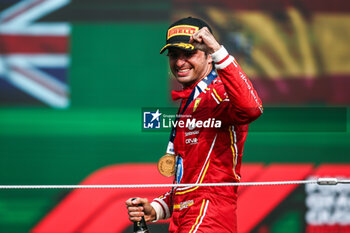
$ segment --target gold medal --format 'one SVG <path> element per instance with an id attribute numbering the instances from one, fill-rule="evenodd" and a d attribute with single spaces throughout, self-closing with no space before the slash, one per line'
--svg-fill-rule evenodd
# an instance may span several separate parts
<path id="1" fill-rule="evenodd" d="M 164 154 L 166 155 L 162 156 L 158 162 L 158 169 L 160 173 L 164 176 L 169 177 L 175 174 L 175 155 L 168 154 Z"/>

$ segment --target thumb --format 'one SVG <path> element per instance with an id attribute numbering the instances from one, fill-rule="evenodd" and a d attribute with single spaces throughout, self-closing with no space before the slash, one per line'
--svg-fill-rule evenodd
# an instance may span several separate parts
<path id="1" fill-rule="evenodd" d="M 132 198 L 131 203 L 134 205 L 142 205 L 142 206 L 149 203 L 148 199 L 147 198 L 143 198 L 135 197 L 137 198 Z"/>

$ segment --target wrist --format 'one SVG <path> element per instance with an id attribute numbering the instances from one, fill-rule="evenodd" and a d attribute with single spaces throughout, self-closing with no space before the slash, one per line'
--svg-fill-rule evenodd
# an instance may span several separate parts
<path id="1" fill-rule="evenodd" d="M 148 222 L 152 222 L 150 221 L 154 222 L 157 221 L 157 217 L 156 212 L 153 207 L 150 215 L 145 215 L 145 221 Z"/>
<path id="2" fill-rule="evenodd" d="M 233 63 L 236 68 L 237 66 L 237 64 L 235 64 L 234 59 L 233 57 L 229 55 L 227 51 L 224 47 L 225 46 L 221 46 L 221 48 L 215 52 L 216 53 L 211 54 L 212 59 L 215 64 L 215 68 L 219 70 L 222 69 L 226 68 L 229 64 Z"/>
<path id="3" fill-rule="evenodd" d="M 151 221 L 155 222 L 161 219 L 164 219 L 164 212 L 160 204 L 154 201 L 151 204 L 152 209 L 150 219 L 149 221 Z"/>
<path id="4" fill-rule="evenodd" d="M 220 62 L 227 57 L 228 53 L 226 49 L 221 45 L 214 53 L 210 54 L 212 58 L 215 63 L 219 63 Z"/>
<path id="5" fill-rule="evenodd" d="M 215 53 L 223 47 L 219 44 L 217 44 L 213 46 L 212 51 L 210 54 L 214 54 Z"/>

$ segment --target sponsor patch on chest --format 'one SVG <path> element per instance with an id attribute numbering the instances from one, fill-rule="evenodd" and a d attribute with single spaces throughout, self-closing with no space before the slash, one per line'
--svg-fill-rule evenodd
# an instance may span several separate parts
<path id="1" fill-rule="evenodd" d="M 196 131 L 185 132 L 185 137 L 186 137 L 199 134 L 199 131 L 198 130 Z"/>
<path id="2" fill-rule="evenodd" d="M 186 145 L 187 144 L 191 144 L 191 145 L 199 143 L 198 142 L 198 138 L 188 138 L 186 139 L 185 140 Z"/>
<path id="3" fill-rule="evenodd" d="M 182 210 L 187 208 L 194 204 L 194 201 L 192 200 L 188 200 L 186 201 L 179 203 L 181 204 L 176 204 L 174 205 L 174 209 L 177 209 Z"/>

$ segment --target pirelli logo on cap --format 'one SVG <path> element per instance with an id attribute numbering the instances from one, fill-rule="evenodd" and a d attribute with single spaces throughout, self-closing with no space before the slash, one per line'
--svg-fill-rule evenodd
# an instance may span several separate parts
<path id="1" fill-rule="evenodd" d="M 182 36 L 180 35 L 190 36 L 196 32 L 199 28 L 195 26 L 187 25 L 178 25 L 173 27 L 168 30 L 167 39 L 168 39 L 174 36 Z"/>

